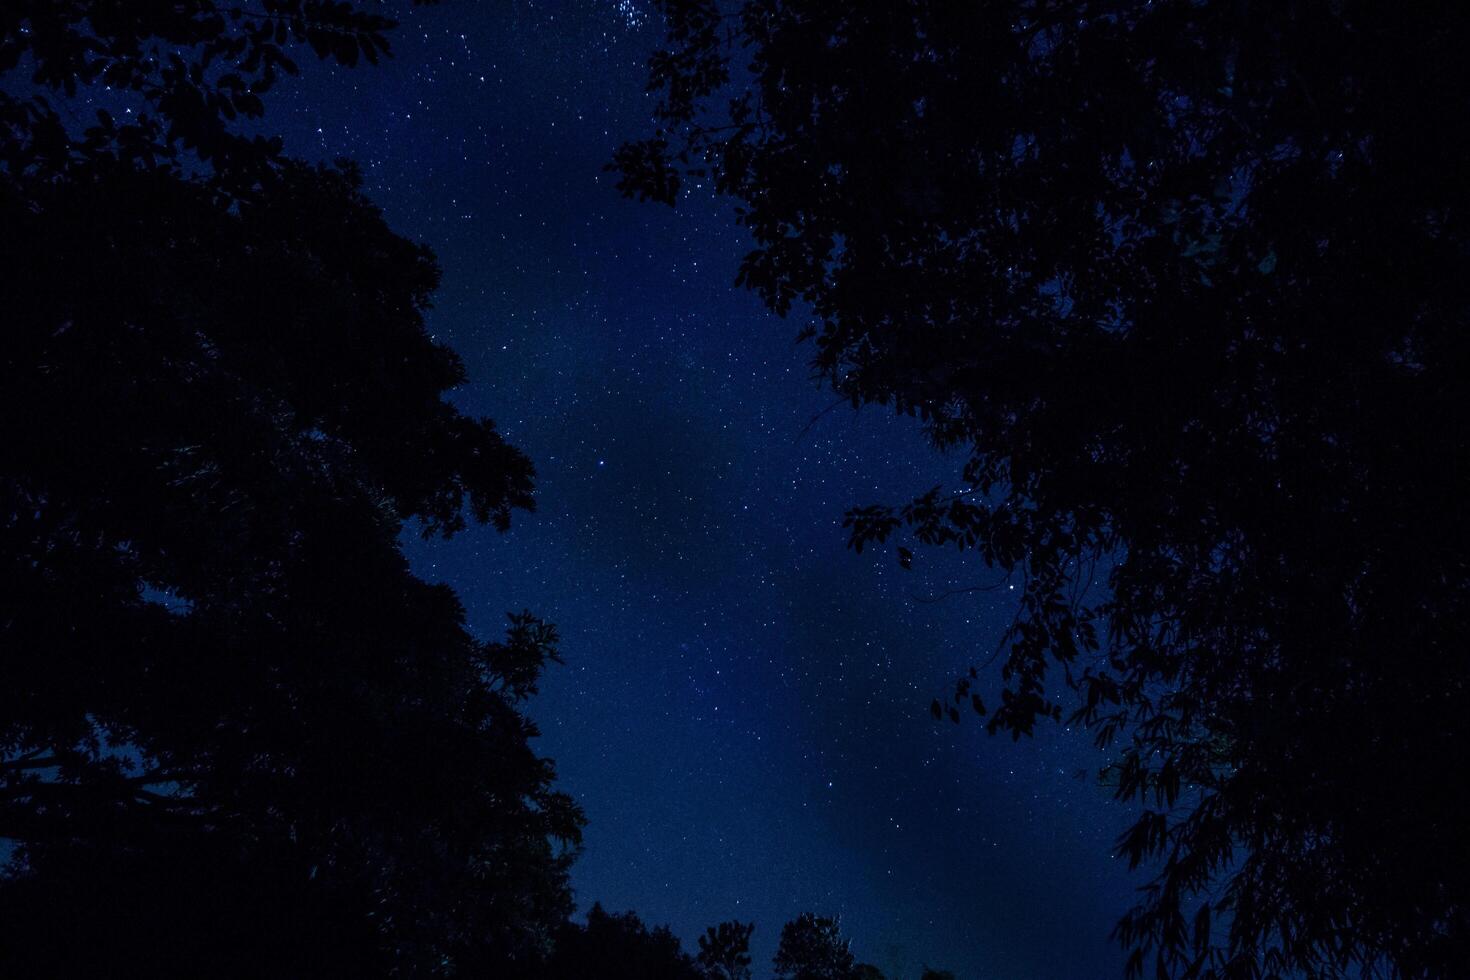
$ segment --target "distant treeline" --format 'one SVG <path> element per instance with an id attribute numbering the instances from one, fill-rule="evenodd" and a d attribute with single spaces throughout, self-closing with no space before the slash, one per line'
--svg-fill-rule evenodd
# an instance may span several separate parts
<path id="1" fill-rule="evenodd" d="M 612 980 L 750 980 L 768 975 L 752 967 L 748 946 L 755 925 L 730 921 L 708 928 L 698 941 L 698 952 L 692 956 L 681 948 L 680 942 L 666 927 L 647 928 L 634 913 L 611 914 L 594 904 L 584 925 L 569 922 L 558 935 L 547 980 L 583 980 L 592 976 Z M 835 919 L 805 913 L 783 926 L 771 973 L 778 980 L 955 980 L 953 973 L 925 967 L 920 978 L 888 977 L 874 966 L 857 962 Z"/>

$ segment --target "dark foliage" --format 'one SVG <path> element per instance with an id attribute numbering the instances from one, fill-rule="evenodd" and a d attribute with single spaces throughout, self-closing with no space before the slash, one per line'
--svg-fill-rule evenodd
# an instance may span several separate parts
<path id="1" fill-rule="evenodd" d="M 743 924 L 737 921 L 728 921 L 708 928 L 698 940 L 699 952 L 697 962 L 707 980 L 751 980 L 751 958 L 749 954 L 749 943 L 755 927 L 753 923 Z"/>
<path id="2" fill-rule="evenodd" d="M 604 980 L 701 980 L 703 975 L 689 956 L 682 951 L 680 941 L 665 927 L 647 928 L 635 913 L 612 914 L 596 903 L 589 912 L 586 927 L 569 921 L 559 931 L 556 938 L 556 952 L 545 975 L 547 980 L 583 980 L 594 977 Z"/>
<path id="3" fill-rule="evenodd" d="M 225 978 L 379 976 L 385 973 L 370 903 L 361 891 L 324 882 L 307 887 L 293 856 L 256 847 L 246 856 L 224 835 L 166 836 L 139 847 L 136 834 L 126 847 L 78 842 L 69 848 L 49 850 L 44 868 L 0 886 L 0 961 L 7 977 L 106 978 L 210 977 Z"/>
<path id="4" fill-rule="evenodd" d="M 282 143 L 275 137 L 242 134 L 235 123 L 264 115 L 264 96 L 283 75 L 299 71 L 291 50 L 305 44 L 321 59 L 350 67 L 362 60 L 373 63 L 388 52 L 393 20 L 344 0 L 262 0 L 254 5 L 197 0 L 139 3 L 130 0 L 13 0 L 0 9 L 0 74 L 27 73 L 33 89 L 29 97 L 0 90 L 0 132 L 5 164 L 15 173 L 35 162 L 64 163 L 75 156 L 73 136 L 45 93 L 73 96 L 82 88 L 136 98 L 138 113 L 116 121 L 108 111 L 98 111 L 97 139 L 125 158 L 152 168 L 171 163 L 181 149 L 210 165 L 219 179 L 236 190 L 248 188 L 279 155 Z"/>
<path id="5" fill-rule="evenodd" d="M 783 926 L 777 950 L 773 961 L 777 980 L 866 980 L 873 968 L 858 964 L 851 951 L 849 942 L 841 936 L 837 919 L 804 913 Z"/>
<path id="6" fill-rule="evenodd" d="M 229 121 L 252 115 L 296 42 L 347 65 L 385 52 L 388 21 L 344 3 L 265 0 L 244 11 L 200 0 L 155 4 L 51 1 L 5 5 L 0 17 L 0 61 L 11 94 L 0 96 L 0 291 L 6 342 L 0 373 L 0 835 L 21 845 L 0 889 L 0 974 L 20 976 L 133 973 L 252 976 L 455 972 L 477 975 L 538 960 L 571 907 L 565 873 L 582 817 L 528 743 L 536 730 L 521 710 L 557 643 L 552 627 L 519 613 L 501 643 L 476 640 L 452 591 L 413 576 L 397 544 L 406 522 L 448 536 L 472 518 L 505 527 L 513 509 L 531 507 L 532 465 L 485 420 L 464 417 L 442 397 L 465 377 L 457 356 L 428 336 L 422 319 L 439 272 L 428 250 L 396 236 L 361 193 L 352 167 L 314 168 L 281 157 L 273 141 L 234 135 Z M 21 74 L 41 93 L 107 86 L 138 109 L 125 125 L 100 112 L 94 126 L 66 123 L 43 97 L 20 98 Z"/>
<path id="7" fill-rule="evenodd" d="M 618 152 L 625 192 L 672 203 L 689 176 L 712 177 L 756 240 L 739 277 L 777 311 L 810 310 L 817 371 L 845 397 L 922 417 L 935 444 L 967 453 L 961 489 L 849 513 L 854 548 L 906 531 L 923 544 L 968 549 L 1025 587 L 1016 621 L 1000 645 L 1002 691 L 987 724 L 1020 737 L 1045 717 L 1085 721 L 1117 754 L 1107 778 L 1143 811 L 1120 850 L 1158 873 L 1118 928 L 1133 970 L 1176 976 L 1344 975 L 1366 968 L 1415 978 L 1457 976 L 1470 960 L 1470 713 L 1466 713 L 1467 536 L 1470 188 L 1469 7 L 1454 2 L 1395 5 L 1348 0 L 891 3 L 665 0 L 670 49 L 654 58 L 650 86 L 662 96 L 655 136 Z M 935 714 L 986 713 L 975 672 Z"/>

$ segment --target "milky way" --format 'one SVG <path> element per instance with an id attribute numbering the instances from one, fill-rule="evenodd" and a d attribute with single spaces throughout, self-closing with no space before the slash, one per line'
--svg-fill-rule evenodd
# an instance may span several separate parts
<path id="1" fill-rule="evenodd" d="M 957 478 L 959 463 L 927 450 L 913 422 L 839 406 L 809 379 L 798 314 L 781 321 L 731 284 L 744 241 L 726 205 L 699 189 L 675 211 L 622 201 L 603 167 L 616 144 L 646 128 L 643 62 L 658 36 L 657 16 L 635 3 L 457 3 L 406 11 L 391 63 L 344 72 L 311 65 L 274 103 L 266 121 L 298 156 L 356 158 L 395 230 L 434 247 L 446 272 L 429 325 L 462 354 L 472 382 L 457 395 L 465 409 L 491 416 L 538 464 L 538 509 L 503 537 L 487 530 L 409 547 L 420 573 L 455 586 L 482 636 L 499 632 L 505 611 L 527 608 L 559 624 L 566 664 L 552 671 L 533 709 L 566 788 L 584 805 L 590 822 L 574 880 L 579 904 L 633 910 L 691 940 L 703 926 L 729 917 L 756 921 L 755 955 L 767 961 L 782 922 L 805 910 L 840 915 L 860 957 L 908 979 L 926 962 L 968 977 L 1092 977 L 1117 973 L 1122 960 L 1106 936 L 1136 882 L 1108 853 L 1126 817 L 1082 771 L 1099 760 L 1083 735 L 1056 729 L 1019 744 L 930 719 L 929 702 L 972 662 L 984 661 L 1011 616 L 1009 588 L 925 602 L 949 590 L 993 582 L 995 572 L 923 553 L 913 573 L 900 570 L 890 553 L 846 551 L 840 517 L 847 506 L 902 498 Z"/>

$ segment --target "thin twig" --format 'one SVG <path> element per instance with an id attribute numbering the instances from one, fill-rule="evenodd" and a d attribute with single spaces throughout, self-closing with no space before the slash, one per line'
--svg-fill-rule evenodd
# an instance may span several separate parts
<path id="1" fill-rule="evenodd" d="M 792 442 L 799 443 L 818 421 L 837 408 L 848 403 L 849 399 L 843 396 L 814 415 L 798 433 Z"/>

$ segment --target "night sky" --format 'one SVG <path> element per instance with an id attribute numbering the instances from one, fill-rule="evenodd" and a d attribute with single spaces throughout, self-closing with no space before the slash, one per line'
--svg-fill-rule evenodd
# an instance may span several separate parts
<path id="1" fill-rule="evenodd" d="M 797 315 L 780 321 L 732 283 L 744 241 L 727 204 L 697 192 L 676 211 L 622 201 L 602 168 L 619 142 L 647 129 L 643 60 L 660 35 L 654 15 L 628 1 L 450 3 L 406 12 L 390 63 L 348 71 L 312 65 L 274 100 L 266 120 L 296 156 L 356 158 L 393 228 L 436 249 L 445 273 L 429 326 L 462 355 L 472 380 L 456 397 L 468 412 L 489 415 L 538 465 L 538 508 L 504 536 L 479 528 L 448 542 L 408 543 L 421 574 L 456 587 L 480 635 L 500 633 L 505 611 L 527 608 L 559 625 L 566 665 L 552 670 L 533 709 L 562 780 L 590 821 L 573 879 L 580 909 L 596 901 L 672 927 L 689 945 L 707 923 L 754 919 L 757 976 L 765 975 L 781 924 L 803 910 L 839 915 L 859 957 L 907 980 L 926 962 L 966 977 L 1093 977 L 1118 974 L 1123 959 L 1106 934 L 1138 883 L 1109 851 L 1128 814 L 1079 771 L 1099 761 L 1084 734 L 1053 728 L 1018 744 L 988 737 L 973 716 L 959 727 L 931 720 L 928 706 L 970 663 L 984 661 L 1012 612 L 1009 588 L 924 603 L 947 589 L 993 584 L 997 573 L 921 551 L 914 572 L 901 571 L 890 552 L 852 554 L 839 523 L 847 506 L 904 498 L 957 477 L 959 463 L 927 449 L 914 422 L 839 406 L 810 380 Z"/>

